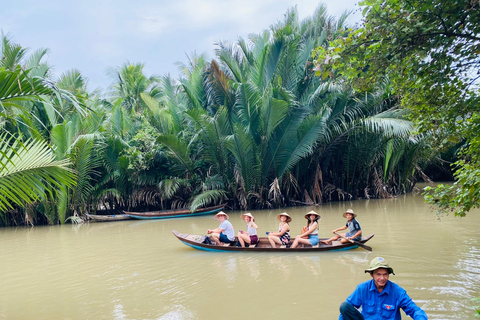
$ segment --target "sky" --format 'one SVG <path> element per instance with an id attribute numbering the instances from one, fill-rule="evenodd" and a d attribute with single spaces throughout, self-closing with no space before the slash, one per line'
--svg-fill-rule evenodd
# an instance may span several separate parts
<path id="1" fill-rule="evenodd" d="M 88 80 L 88 90 L 99 88 L 105 90 L 113 81 L 107 70 L 129 63 L 143 63 L 145 76 L 170 74 L 175 77 L 179 76 L 178 62 L 187 64 L 189 55 L 205 53 L 210 58 L 214 57 L 215 43 L 221 41 L 236 42 L 239 37 L 246 38 L 252 33 L 260 33 L 283 18 L 288 9 L 296 6 L 301 19 L 311 16 L 320 3 L 324 3 L 330 16 L 339 17 L 343 12 L 356 10 L 347 21 L 351 25 L 359 22 L 361 17 L 356 0 L 299 0 L 295 1 L 275 0 L 141 0 L 134 1 L 127 0 L 18 0 L 4 2 L 0 11 L 0 30 L 14 42 L 28 49 L 31 54 L 35 49 L 45 48 L 50 49 L 46 60 L 53 68 L 53 75 L 58 76 L 69 69 L 78 69 Z"/>

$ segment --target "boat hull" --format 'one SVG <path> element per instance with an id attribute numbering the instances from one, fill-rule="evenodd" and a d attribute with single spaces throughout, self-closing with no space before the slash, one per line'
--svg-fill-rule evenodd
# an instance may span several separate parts
<path id="1" fill-rule="evenodd" d="M 359 247 L 357 244 L 351 243 L 340 243 L 340 241 L 335 241 L 328 245 L 321 243 L 317 246 L 305 245 L 301 244 L 296 248 L 287 248 L 286 246 L 271 248 L 267 238 L 263 237 L 259 238 L 259 243 L 254 247 L 236 247 L 234 241 L 231 245 L 225 246 L 209 244 L 204 243 L 206 236 L 204 235 L 193 235 L 181 233 L 173 229 L 173 234 L 183 243 L 188 246 L 198 250 L 218 252 L 243 252 L 247 251 L 273 252 L 306 252 L 329 251 L 338 251 L 355 249 Z M 367 237 L 357 242 L 363 244 L 370 240 L 374 235 L 373 233 Z M 293 241 L 293 238 L 290 243 L 290 245 Z"/>
<path id="2" fill-rule="evenodd" d="M 219 206 L 203 208 L 197 210 L 193 212 L 190 212 L 189 209 L 166 210 L 162 211 L 140 212 L 130 212 L 124 211 L 124 213 L 134 219 L 145 219 L 143 220 L 156 219 L 181 218 L 196 216 L 207 215 L 217 213 L 223 209 L 226 205 L 219 205 Z"/>
<path id="3" fill-rule="evenodd" d="M 102 222 L 119 221 L 131 219 L 131 217 L 125 214 L 113 215 L 96 215 L 86 214 L 87 218 L 94 221 Z"/>

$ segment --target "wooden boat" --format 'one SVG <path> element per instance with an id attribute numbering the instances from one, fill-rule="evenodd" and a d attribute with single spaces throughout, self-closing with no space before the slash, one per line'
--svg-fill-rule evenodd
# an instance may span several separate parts
<path id="1" fill-rule="evenodd" d="M 180 241 L 186 245 L 199 250 L 212 251 L 247 251 L 278 252 L 305 252 L 328 251 L 332 251 L 356 249 L 360 245 L 350 242 L 346 243 L 342 243 L 339 241 L 334 241 L 327 245 L 320 242 L 318 246 L 305 245 L 301 244 L 296 248 L 288 248 L 287 246 L 283 246 L 275 248 L 271 248 L 267 237 L 259 237 L 259 241 L 255 246 L 245 247 L 237 247 L 234 242 L 230 244 L 225 244 L 224 246 L 205 243 L 207 237 L 212 243 L 213 241 L 210 236 L 202 235 L 192 235 L 183 233 L 173 230 L 173 233 Z M 374 235 L 373 233 L 367 237 L 357 242 L 362 245 L 371 239 Z M 293 238 L 290 243 L 293 243 Z M 319 239 L 321 240 L 327 240 L 326 239 Z"/>
<path id="2" fill-rule="evenodd" d="M 130 216 L 125 214 L 109 215 L 98 215 L 86 214 L 86 215 L 88 219 L 101 222 L 118 221 L 131 219 L 131 217 Z"/>
<path id="3" fill-rule="evenodd" d="M 175 218 L 197 216 L 202 215 L 206 215 L 216 213 L 222 210 L 226 206 L 223 204 L 218 206 L 202 208 L 198 209 L 193 212 L 190 212 L 189 208 L 176 209 L 172 210 L 167 210 L 144 212 L 132 212 L 124 211 L 124 213 L 132 218 L 137 219 L 156 219 Z"/>

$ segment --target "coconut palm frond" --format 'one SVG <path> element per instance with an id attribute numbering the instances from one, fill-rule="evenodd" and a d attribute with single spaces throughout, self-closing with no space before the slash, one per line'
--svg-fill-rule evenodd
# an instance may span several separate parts
<path id="1" fill-rule="evenodd" d="M 30 140 L 23 143 L 13 138 L 6 139 L 5 133 L 0 136 L 0 210 L 4 211 L 9 208 L 13 208 L 12 203 L 20 206 L 37 201 L 48 195 L 52 196 L 60 189 L 67 187 L 71 187 L 75 185 L 75 175 L 70 167 L 70 162 L 67 160 L 56 161 L 51 149 L 44 141 L 38 141 Z"/>
<path id="2" fill-rule="evenodd" d="M 236 171 L 242 176 L 243 186 L 247 190 L 253 188 L 255 181 L 258 181 L 260 173 L 258 172 L 259 164 L 255 152 L 255 143 L 251 135 L 245 132 L 241 126 L 235 126 L 233 135 L 228 137 L 225 142 L 226 147 L 231 153 L 235 159 L 237 164 Z"/>
<path id="3" fill-rule="evenodd" d="M 172 179 L 165 179 L 159 182 L 158 187 L 159 192 L 163 194 L 163 198 L 166 199 L 171 199 L 178 191 L 181 187 L 185 185 L 186 181 L 184 179 L 174 178 Z"/>
<path id="4" fill-rule="evenodd" d="M 11 39 L 2 32 L 1 36 L 1 40 L 2 44 L 0 55 L 0 66 L 8 70 L 14 71 L 21 63 L 26 54 L 27 50 L 26 48 L 22 48 L 21 45 L 12 42 Z"/>
<path id="5" fill-rule="evenodd" d="M 172 134 L 162 134 L 157 138 L 157 142 L 163 145 L 169 150 L 169 154 L 176 160 L 179 165 L 189 172 L 192 173 L 194 169 L 194 164 L 190 158 L 190 149 L 188 143 L 182 140 L 177 136 Z"/>
<path id="6" fill-rule="evenodd" d="M 40 95 L 53 93 L 52 92 L 51 88 L 45 85 L 44 80 L 38 77 L 31 78 L 28 74 L 19 67 L 12 71 L 6 70 L 0 70 L 0 105 L 4 108 L 17 108 L 21 110 L 25 110 L 21 102 L 28 101 L 35 101 L 40 100 Z"/>
<path id="7" fill-rule="evenodd" d="M 192 212 L 199 208 L 207 206 L 213 203 L 219 203 L 226 199 L 227 199 L 226 192 L 223 190 L 217 189 L 215 190 L 207 190 L 195 196 L 192 200 L 190 206 L 190 211 Z"/>
<path id="8" fill-rule="evenodd" d="M 84 220 L 81 218 L 77 216 L 72 216 L 68 217 L 65 221 L 66 222 L 71 221 L 72 224 L 80 224 L 84 223 Z"/>
<path id="9" fill-rule="evenodd" d="M 93 195 L 95 182 L 99 177 L 99 169 L 102 163 L 100 148 L 96 143 L 95 139 L 87 136 L 83 136 L 78 138 L 76 142 L 72 146 L 70 154 L 75 169 L 77 174 L 77 185 L 73 193 L 72 199 L 73 207 L 82 213 L 88 207 Z"/>
<path id="10" fill-rule="evenodd" d="M 386 111 L 371 117 L 365 118 L 362 122 L 366 129 L 375 133 L 382 133 L 387 136 L 393 136 L 406 138 L 410 136 L 413 129 L 413 123 L 410 121 L 403 118 L 404 111 L 390 110 L 392 111 Z"/>

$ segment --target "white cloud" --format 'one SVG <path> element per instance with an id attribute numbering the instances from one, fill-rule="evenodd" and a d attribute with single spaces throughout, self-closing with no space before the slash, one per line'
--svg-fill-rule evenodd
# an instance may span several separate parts
<path id="1" fill-rule="evenodd" d="M 145 16 L 140 19 L 138 26 L 138 31 L 144 34 L 149 36 L 154 35 L 160 35 L 166 33 L 171 23 L 165 19 L 158 16 L 150 15 L 149 16 Z"/>
<path id="2" fill-rule="evenodd" d="M 86 0 L 74 2 L 65 2 L 61 0 L 45 0 L 40 2 L 33 0 L 21 0 L 4 3 L 0 12 L 0 29 L 10 34 L 14 41 L 33 49 L 45 47 L 50 49 L 49 63 L 55 65 L 55 71 L 59 74 L 70 68 L 76 68 L 89 78 L 92 87 L 101 86 L 105 87 L 111 82 L 104 74 L 108 68 L 121 65 L 127 61 L 145 63 L 145 70 L 160 75 L 168 73 L 176 75 L 177 68 L 175 62 L 179 61 L 186 62 L 185 54 L 206 52 L 211 58 L 215 47 L 214 43 L 220 40 L 234 42 L 240 37 L 246 38 L 250 33 L 259 33 L 283 18 L 288 8 L 295 6 L 295 2 L 288 0 L 140 0 L 134 3 L 129 0 Z M 331 15 L 339 16 L 343 11 L 354 8 L 355 0 L 324 0 Z M 301 19 L 313 14 L 320 2 L 312 0 L 298 0 L 297 9 Z"/>
<path id="3" fill-rule="evenodd" d="M 255 28 L 260 31 L 276 21 L 281 19 L 288 8 L 292 7 L 291 1 L 282 0 L 245 0 L 241 1 L 223 0 L 210 0 L 206 1 L 188 0 L 179 0 L 166 3 L 160 3 L 140 4 L 135 11 L 135 18 L 138 22 L 138 31 L 145 32 L 151 35 L 161 35 L 174 30 L 182 31 L 184 30 L 189 31 L 201 29 L 204 30 L 219 28 L 219 26 L 232 27 L 238 28 L 250 31 L 251 29 Z M 297 6 L 301 19 L 312 14 L 320 2 L 310 0 L 302 2 L 301 6 Z"/>

